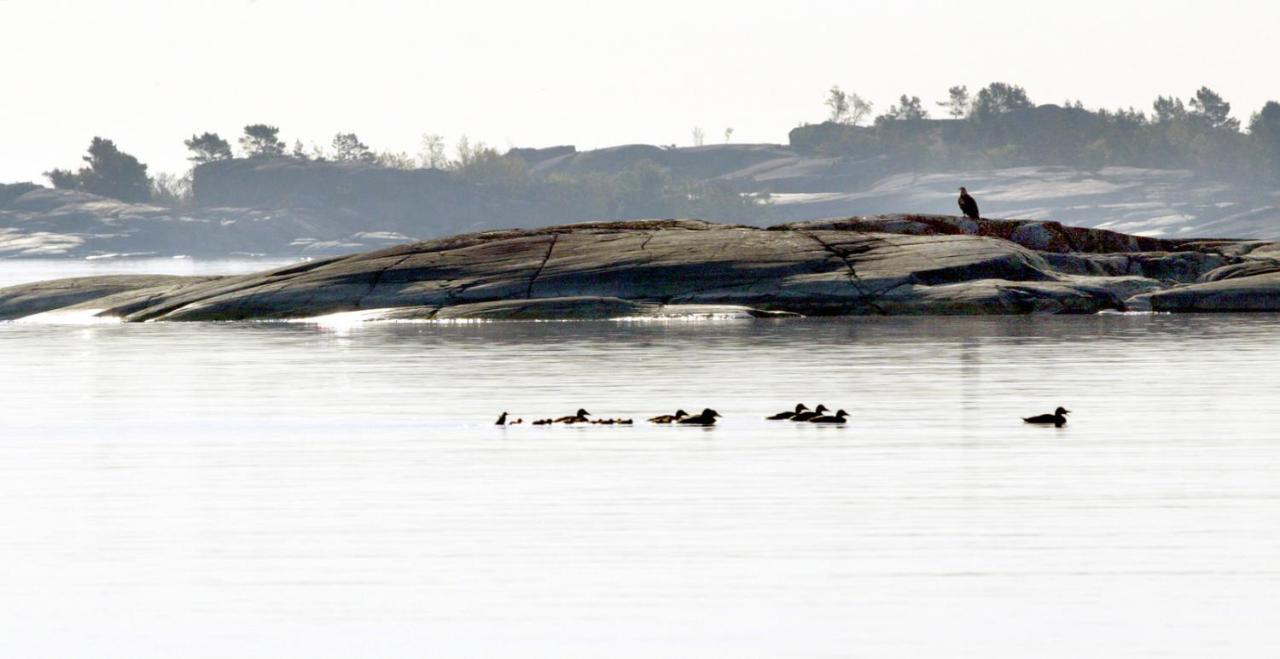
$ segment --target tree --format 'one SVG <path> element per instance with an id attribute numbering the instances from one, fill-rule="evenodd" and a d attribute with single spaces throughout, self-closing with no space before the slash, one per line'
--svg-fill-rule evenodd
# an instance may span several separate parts
<path id="1" fill-rule="evenodd" d="M 960 119 L 965 117 L 970 112 L 971 104 L 967 86 L 962 85 L 950 87 L 948 91 L 949 97 L 947 101 L 935 103 L 939 106 L 947 108 L 948 114 L 954 119 Z"/>
<path id="2" fill-rule="evenodd" d="M 724 132 L 724 141 L 727 145 L 731 140 L 735 129 L 731 127 L 727 127 Z"/>
<path id="3" fill-rule="evenodd" d="M 184 141 L 185 146 L 192 152 L 188 159 L 198 164 L 229 159 L 233 157 L 230 145 L 227 141 L 215 133 L 206 132 L 199 135 L 194 135 L 189 139 Z"/>
<path id="4" fill-rule="evenodd" d="M 119 150 L 112 140 L 94 136 L 87 155 L 82 158 L 88 164 L 74 173 L 68 170 L 55 169 L 45 174 L 58 189 L 76 189 L 129 202 L 144 202 L 150 199 L 151 185 L 146 173 L 147 166 L 141 163 L 133 156 Z"/>
<path id="5" fill-rule="evenodd" d="M 353 161 L 370 162 L 374 161 L 376 157 L 367 145 L 363 144 L 354 133 L 337 133 L 333 139 L 332 144 L 335 160 L 349 162 Z"/>
<path id="6" fill-rule="evenodd" d="M 1227 130 L 1238 133 L 1240 126 L 1239 120 L 1230 117 L 1231 105 L 1220 96 L 1207 87 L 1201 87 L 1190 101 L 1191 110 L 1189 116 L 1196 118 L 1209 128 L 1215 130 Z"/>
<path id="7" fill-rule="evenodd" d="M 1187 113 L 1182 100 L 1175 97 L 1170 97 L 1158 96 L 1153 103 L 1153 108 L 1155 115 L 1155 119 L 1157 123 L 1167 123 L 1185 117 Z"/>
<path id="8" fill-rule="evenodd" d="M 694 147 L 702 147 L 705 143 L 705 132 L 701 127 L 695 126 L 692 131 L 692 142 Z"/>
<path id="9" fill-rule="evenodd" d="M 1249 127 L 1250 138 L 1260 159 L 1264 164 L 1267 173 L 1272 181 L 1280 181 L 1280 103 L 1269 101 L 1264 106 L 1262 110 L 1252 116 Z"/>
<path id="10" fill-rule="evenodd" d="M 826 104 L 830 109 L 830 121 L 835 123 L 851 125 L 857 125 L 872 113 L 873 105 L 855 93 L 842 91 L 839 86 L 833 86 L 829 92 Z"/>
<path id="11" fill-rule="evenodd" d="M 286 144 L 278 138 L 279 127 L 262 124 L 253 124 L 244 127 L 244 134 L 239 140 L 240 147 L 247 157 L 278 157 L 284 155 Z"/>
<path id="12" fill-rule="evenodd" d="M 915 96 L 909 97 L 905 94 L 900 96 L 898 105 L 891 106 L 882 118 L 891 120 L 906 121 L 916 121 L 926 119 L 928 116 L 927 111 L 923 108 L 922 103 L 920 98 Z"/>
<path id="13" fill-rule="evenodd" d="M 1022 87 L 999 82 L 994 82 L 979 91 L 973 105 L 972 115 L 980 119 L 1017 110 L 1035 107 Z"/>
<path id="14" fill-rule="evenodd" d="M 300 160 L 308 160 L 309 158 L 305 146 L 301 141 L 296 139 L 292 147 L 290 155 L 294 158 Z"/>
<path id="15" fill-rule="evenodd" d="M 424 168 L 439 169 L 446 169 L 449 164 L 444 140 L 439 134 L 423 134 L 421 141 L 421 148 L 419 154 L 419 159 Z"/>

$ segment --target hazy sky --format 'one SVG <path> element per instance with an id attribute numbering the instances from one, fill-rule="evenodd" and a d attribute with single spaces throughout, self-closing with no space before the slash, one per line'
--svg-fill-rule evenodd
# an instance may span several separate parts
<path id="1" fill-rule="evenodd" d="M 279 125 L 283 139 L 327 144 L 337 131 L 354 131 L 374 149 L 416 152 L 422 132 L 442 133 L 451 144 L 463 133 L 497 147 L 572 144 L 587 148 L 627 143 L 688 144 L 697 125 L 715 142 L 732 126 L 734 142 L 785 142 L 790 127 L 824 118 L 824 93 L 834 83 L 867 97 L 882 111 L 903 93 L 940 101 L 951 84 L 966 84 L 973 90 L 995 79 L 1024 85 L 1037 103 L 1079 98 L 1087 105 L 1148 107 L 1157 94 L 1188 96 L 1205 83 L 1224 95 L 1242 120 L 1280 93 L 1279 2 L 1220 0 L 1216 2 L 1089 0 L 1061 3 L 991 0 L 810 1 L 560 1 L 220 0 L 216 1 L 0 0 L 0 60 L 4 66 L 0 107 L 0 181 L 41 180 L 42 170 L 76 165 L 92 135 L 107 136 L 160 172 L 186 169 L 184 138 L 209 129 L 233 140 L 247 122 Z"/>

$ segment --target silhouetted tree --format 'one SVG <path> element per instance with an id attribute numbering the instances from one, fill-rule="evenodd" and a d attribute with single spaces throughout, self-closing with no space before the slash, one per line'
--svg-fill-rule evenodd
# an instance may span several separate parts
<path id="1" fill-rule="evenodd" d="M 1221 130 L 1238 131 L 1240 127 L 1240 121 L 1230 117 L 1231 105 L 1220 96 L 1207 87 L 1201 87 L 1190 101 L 1191 112 L 1190 116 L 1202 122 L 1207 127 L 1214 130 Z"/>
<path id="2" fill-rule="evenodd" d="M 938 106 L 947 108 L 948 114 L 954 119 L 961 119 L 968 115 L 971 108 L 971 103 L 967 88 L 967 86 L 952 86 L 948 91 L 949 97 L 947 101 L 937 103 Z"/>
<path id="3" fill-rule="evenodd" d="M 900 96 L 899 104 L 891 106 L 885 114 L 878 118 L 878 122 L 880 119 L 904 121 L 915 121 L 925 119 L 928 117 L 927 111 L 923 108 L 922 103 L 920 98 L 916 96 L 909 97 L 905 94 Z"/>
<path id="4" fill-rule="evenodd" d="M 1155 118 L 1158 123 L 1166 123 L 1186 117 L 1186 110 L 1182 100 L 1175 97 L 1170 97 L 1158 96 L 1153 103 L 1153 109 L 1155 113 Z"/>
<path id="5" fill-rule="evenodd" d="M 371 162 L 377 158 L 367 145 L 363 144 L 354 133 L 337 133 L 332 141 L 332 146 L 335 160 L 342 161 L 356 161 Z"/>
<path id="6" fill-rule="evenodd" d="M 230 145 L 227 141 L 215 133 L 207 132 L 199 135 L 193 135 L 190 139 L 184 140 L 184 144 L 192 153 L 188 159 L 198 164 L 220 160 L 231 159 L 233 156 Z"/>
<path id="7" fill-rule="evenodd" d="M 141 163 L 133 156 L 119 150 L 112 140 L 94 136 L 86 156 L 82 159 L 88 164 L 74 173 L 68 170 L 55 169 L 45 174 L 58 189 L 76 189 L 129 202 L 143 202 L 149 200 L 151 192 L 151 183 L 146 174 L 147 166 Z"/>
<path id="8" fill-rule="evenodd" d="M 835 123 L 854 125 L 861 123 L 872 111 L 874 105 L 853 92 L 846 93 L 837 86 L 833 86 L 829 92 L 826 104 L 830 110 L 829 120 Z"/>
<path id="9" fill-rule="evenodd" d="M 427 133 L 422 135 L 419 159 L 424 168 L 439 169 L 444 169 L 448 167 L 448 159 L 444 140 L 441 136 L 436 134 Z"/>
<path id="10" fill-rule="evenodd" d="M 1025 90 L 1020 86 L 999 82 L 994 82 L 979 91 L 974 101 L 972 113 L 975 118 L 981 119 L 1016 110 L 1027 109 L 1034 107 Z"/>
<path id="11" fill-rule="evenodd" d="M 1249 127 L 1250 137 L 1259 160 L 1263 163 L 1266 177 L 1272 181 L 1280 182 L 1280 103 L 1269 101 L 1264 106 L 1262 110 L 1252 116 Z"/>
<path id="12" fill-rule="evenodd" d="M 278 138 L 279 127 L 262 124 L 253 124 L 244 127 L 244 134 L 239 140 L 240 147 L 247 157 L 278 157 L 284 155 L 286 144 Z"/>

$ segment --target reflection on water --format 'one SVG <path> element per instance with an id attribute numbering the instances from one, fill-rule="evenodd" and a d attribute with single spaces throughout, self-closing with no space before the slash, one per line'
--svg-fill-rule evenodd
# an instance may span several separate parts
<path id="1" fill-rule="evenodd" d="M 1280 322 L 1269 316 L 1098 316 L 1067 318 L 887 319 L 681 323 L 350 324 L 328 328 L 299 323 L 52 326 L 1 324 L 0 535 L 0 652 L 8 656 L 191 656 L 654 655 L 1085 656 L 1267 656 L 1280 649 L 1275 613 L 1280 605 L 1280 410 Z M 531 418 L 571 413 L 581 406 L 601 416 L 636 417 L 712 406 L 727 417 L 716 427 L 493 427 L 498 412 Z M 848 409 L 848 427 L 817 427 L 761 420 L 800 401 Z M 1026 427 L 1017 418 L 1061 405 L 1076 411 L 1066 429 Z"/>

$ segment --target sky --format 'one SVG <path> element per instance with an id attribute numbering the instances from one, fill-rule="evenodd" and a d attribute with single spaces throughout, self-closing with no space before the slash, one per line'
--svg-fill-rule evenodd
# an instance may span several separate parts
<path id="1" fill-rule="evenodd" d="M 249 122 L 278 125 L 284 140 L 327 145 L 336 132 L 354 132 L 373 149 L 417 153 L 422 133 L 441 134 L 451 146 L 463 135 L 495 147 L 573 145 L 583 149 L 631 143 L 688 145 L 697 126 L 715 143 L 732 127 L 732 141 L 785 143 L 791 127 L 825 118 L 824 97 L 832 84 L 860 94 L 884 110 L 905 92 L 931 103 L 945 98 L 948 86 L 963 84 L 974 90 L 994 80 L 1021 84 L 1039 104 L 1077 98 L 1088 106 L 1149 108 L 1156 95 L 1190 96 L 1203 84 L 1221 93 L 1244 122 L 1269 99 L 1280 99 L 1280 39 L 1274 38 L 1280 3 L 1259 1 L 1085 0 L 1051 5 L 1023 0 L 774 1 L 482 0 L 437 1 L 343 0 L 0 0 L 0 62 L 5 63 L 0 100 L 0 182 L 45 181 L 40 173 L 54 167 L 76 167 L 93 135 L 108 137 L 158 172 L 182 173 L 188 166 L 183 139 L 210 130 L 233 141 Z"/>

